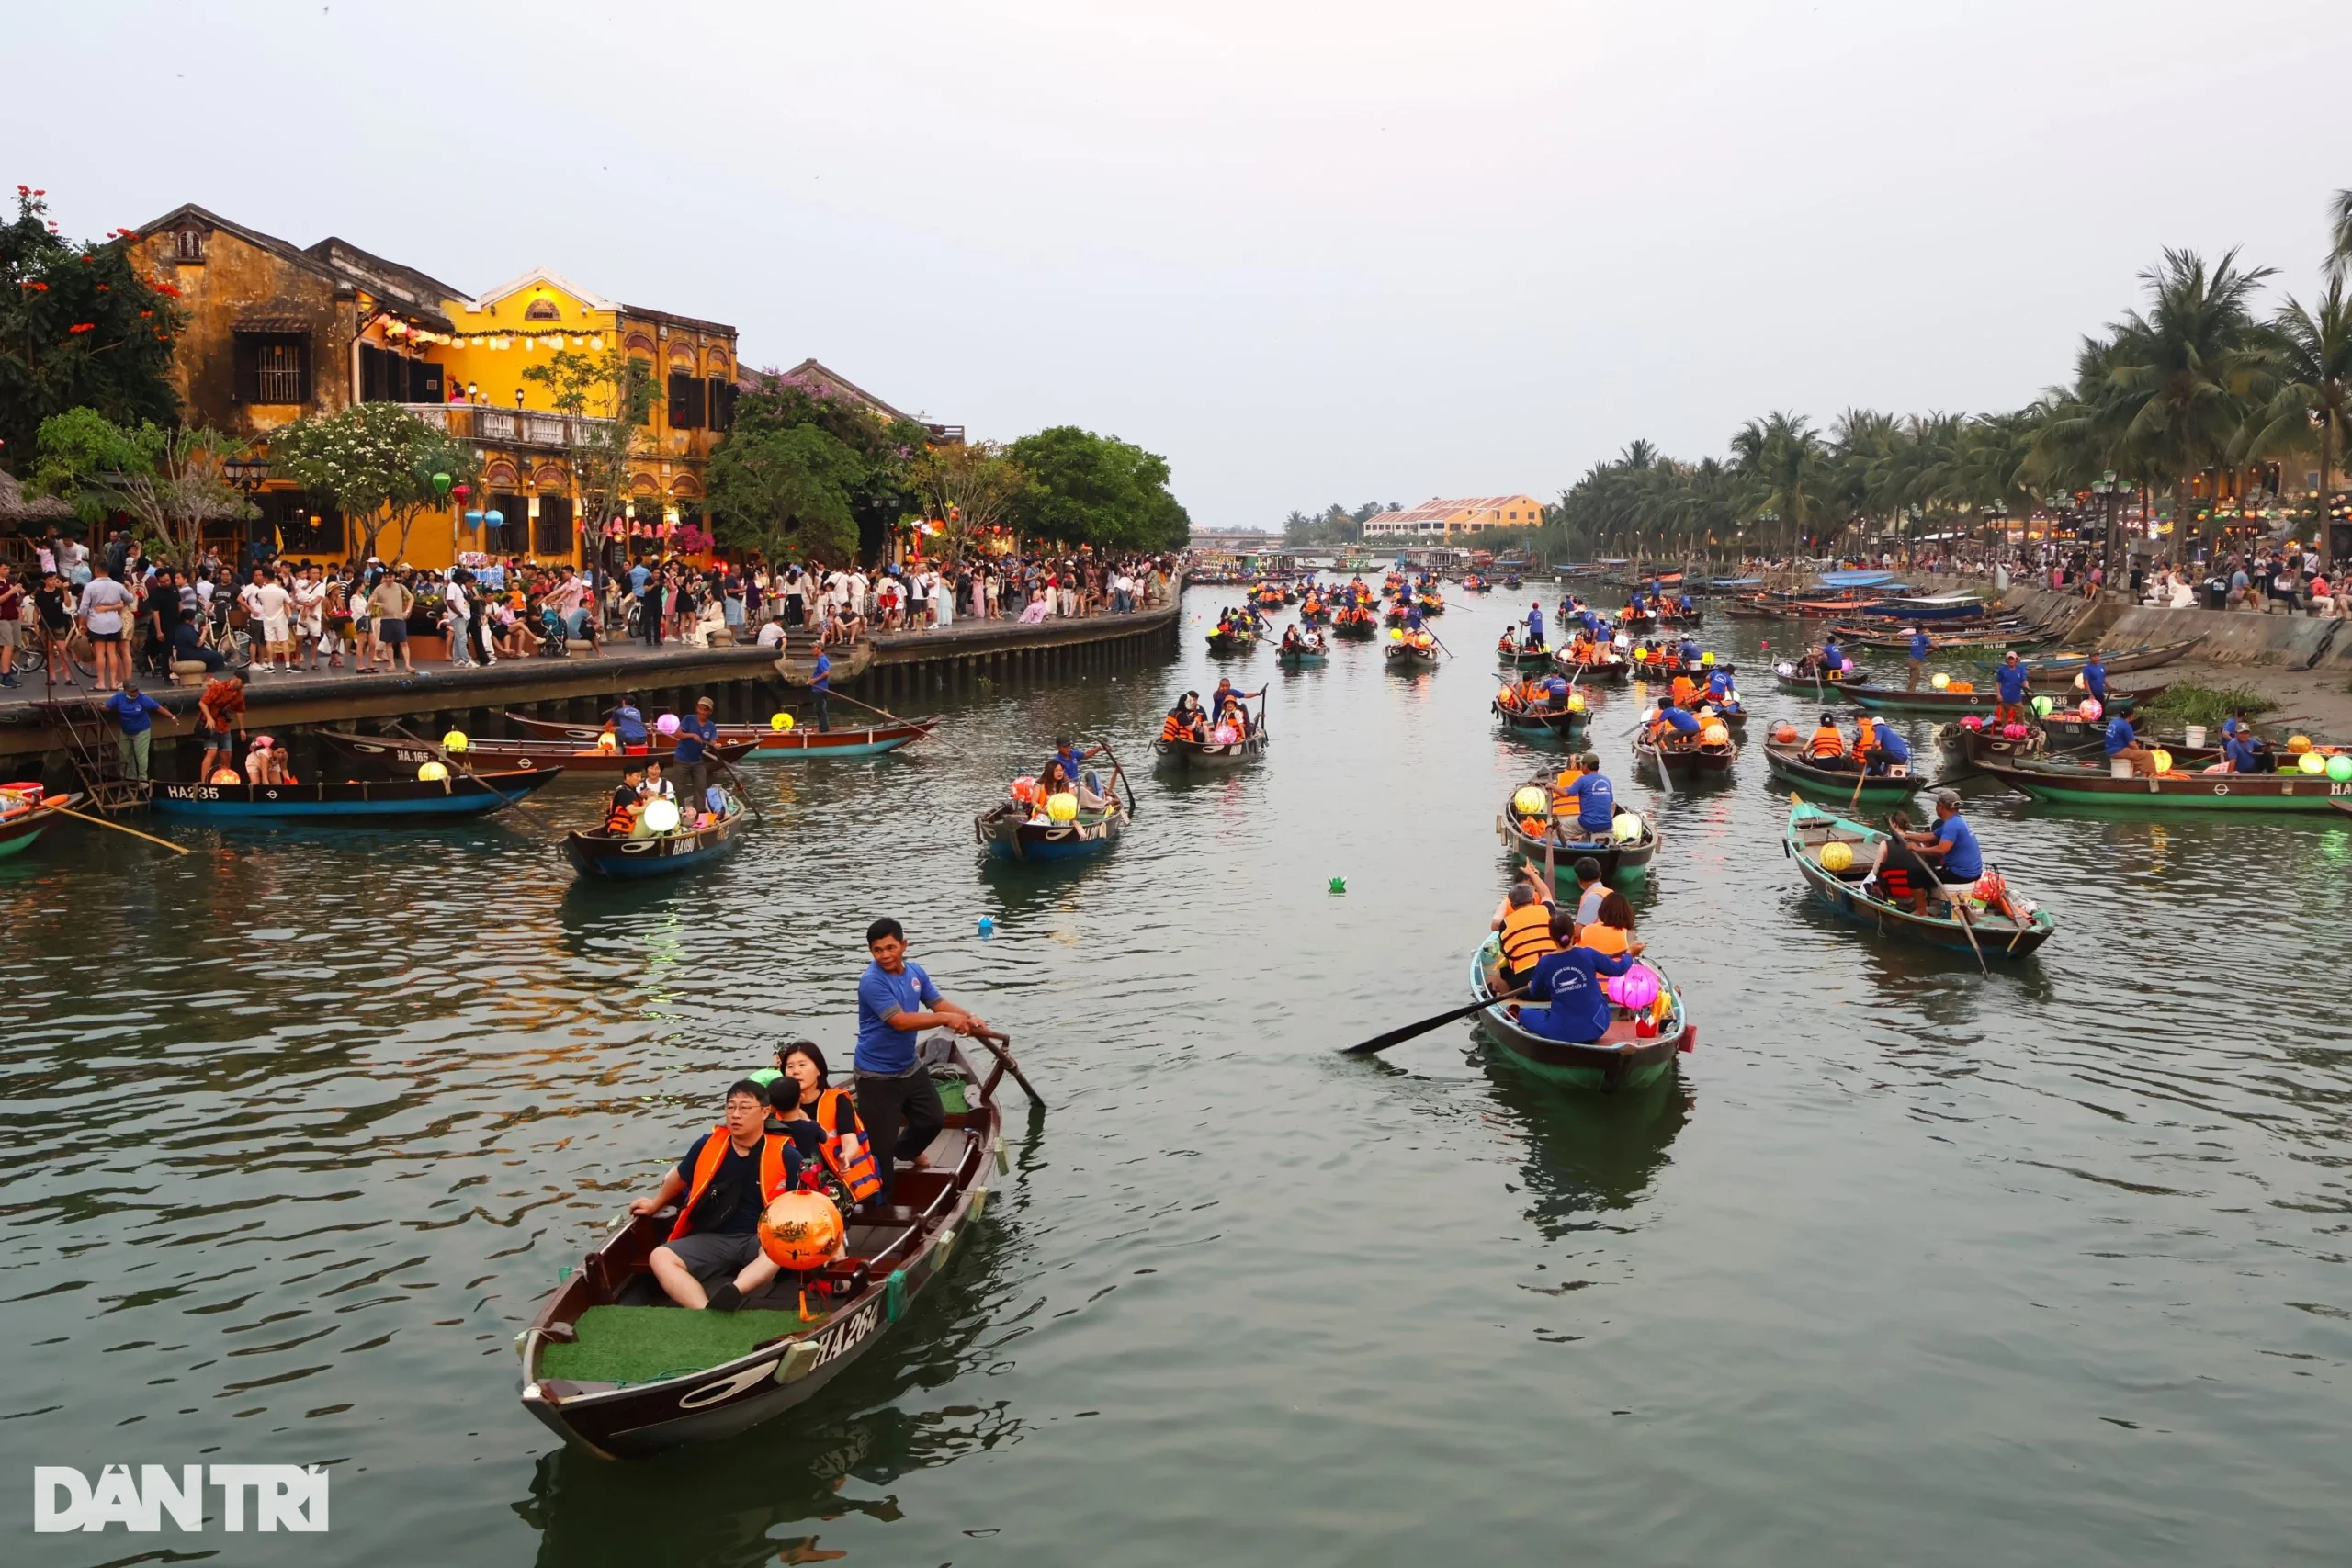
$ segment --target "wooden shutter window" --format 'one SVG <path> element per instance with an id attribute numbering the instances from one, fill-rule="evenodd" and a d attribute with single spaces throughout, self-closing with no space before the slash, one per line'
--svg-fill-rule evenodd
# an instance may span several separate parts
<path id="1" fill-rule="evenodd" d="M 731 429 L 739 389 L 731 379 L 720 376 L 708 378 L 710 419 L 709 425 L 714 431 L 724 432 Z"/>
<path id="2" fill-rule="evenodd" d="M 707 423 L 707 385 L 699 378 L 682 372 L 672 372 L 668 383 L 669 424 L 673 430 L 703 429 Z"/>

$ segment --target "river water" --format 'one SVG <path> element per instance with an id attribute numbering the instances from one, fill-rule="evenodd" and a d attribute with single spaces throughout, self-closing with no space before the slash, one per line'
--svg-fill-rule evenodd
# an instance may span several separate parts
<path id="1" fill-rule="evenodd" d="M 1462 659 L 1417 681 L 1385 674 L 1374 646 L 1339 644 L 1329 669 L 1284 676 L 1262 650 L 1231 671 L 1272 689 L 1270 760 L 1208 784 L 1137 775 L 1138 822 L 1114 855 L 1074 869 L 981 868 L 968 821 L 1062 729 L 1112 736 L 1135 763 L 1175 694 L 1214 682 L 1197 617 L 1230 595 L 1197 589 L 1175 662 L 1107 681 L 996 690 L 950 706 L 944 742 L 873 761 L 760 769 L 768 825 L 721 866 L 663 887 L 575 889 L 554 840 L 598 809 L 585 783 L 477 828 L 361 834 L 174 831 L 185 860 L 91 829 L 0 867 L 0 1181 L 7 1562 L 75 1566 L 199 1551 L 220 1562 L 1096 1564 L 2341 1562 L 2352 1487 L 2344 952 L 2352 823 L 2101 819 L 1985 796 L 1970 807 L 1991 852 L 2062 924 L 2043 956 L 2012 972 L 1882 943 L 1812 912 L 1776 844 L 1785 803 L 1752 754 L 1728 784 L 1663 796 L 1629 769 L 1630 693 L 1603 694 L 1593 735 L 1625 802 L 1658 811 L 1669 840 L 1638 907 L 1651 953 L 1687 991 L 1701 1041 L 1668 1086 L 1610 1100 L 1531 1082 L 1461 1023 L 1365 1061 L 1338 1047 L 1464 1000 L 1466 960 L 1506 880 L 1492 822 L 1507 790 L 1556 758 L 1493 733 L 1491 642 L 1516 603 L 1461 595 L 1436 627 Z M 1011 1121 L 1015 1167 L 949 1280 L 842 1381 L 794 1416 L 727 1446 L 622 1466 L 563 1452 L 515 1404 L 512 1337 L 566 1265 L 709 1123 L 723 1084 L 800 1032 L 845 1055 L 865 924 L 896 913 L 943 987 L 1007 1030 L 1052 1111 Z M 331 1463 L 332 1536 L 31 1535 L 31 1464 Z M 1760 671 L 1774 625 L 1735 624 L 1702 639 Z M 1802 710 L 1752 680 L 1758 716 Z"/>

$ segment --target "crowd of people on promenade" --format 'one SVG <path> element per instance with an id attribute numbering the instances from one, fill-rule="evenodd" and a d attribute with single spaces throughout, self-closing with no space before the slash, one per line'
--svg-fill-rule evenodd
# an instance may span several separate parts
<path id="1" fill-rule="evenodd" d="M 603 570 L 508 558 L 433 570 L 372 558 L 324 563 L 279 556 L 242 571 L 210 549 L 189 570 L 154 563 L 127 531 L 115 531 L 96 547 L 54 534 L 40 543 L 27 581 L 0 561 L 0 688 L 19 686 L 18 650 L 36 650 L 54 684 L 74 687 L 76 664 L 88 666 L 96 694 L 116 693 L 132 672 L 168 680 L 175 662 L 202 665 L 209 675 L 247 660 L 254 675 L 334 671 L 419 673 L 409 646 L 413 637 L 442 637 L 452 668 L 488 666 L 502 659 L 567 655 L 575 641 L 598 657 L 609 640 L 691 647 L 781 644 L 792 631 L 813 631 L 820 647 L 844 646 L 869 633 L 933 630 L 970 620 L 1042 620 L 1131 612 L 1167 604 L 1182 584 L 1173 555 L 1014 555 L 978 560 L 879 565 L 650 558 Z"/>

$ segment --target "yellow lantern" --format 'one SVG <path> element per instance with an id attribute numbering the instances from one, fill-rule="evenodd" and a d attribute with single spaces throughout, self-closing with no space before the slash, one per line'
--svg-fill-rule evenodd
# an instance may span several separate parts
<path id="1" fill-rule="evenodd" d="M 2311 751 L 2313 744 L 2306 734 L 2295 734 L 2288 740 L 2288 749 L 2290 753 L 2301 755 Z"/>
<path id="2" fill-rule="evenodd" d="M 1574 713 L 1581 713 L 1587 710 L 1587 703 L 1581 694 L 1571 694 L 1567 702 L 1567 710 Z"/>
<path id="3" fill-rule="evenodd" d="M 1707 745 L 1724 745 L 1731 739 L 1727 726 L 1720 722 L 1712 722 L 1703 726 L 1701 733 L 1702 742 Z"/>
<path id="4" fill-rule="evenodd" d="M 1049 796 L 1046 802 L 1046 814 L 1051 820 L 1057 823 L 1069 823 L 1074 821 L 1078 814 L 1078 802 L 1075 795 L 1066 792 L 1058 792 Z"/>
<path id="5" fill-rule="evenodd" d="M 1939 691 L 1948 689 L 1951 683 L 1951 678 L 1949 673 L 1939 671 L 1931 676 L 1931 686 L 1935 689 Z"/>
<path id="6" fill-rule="evenodd" d="M 420 782 L 446 782 L 449 776 L 448 769 L 439 761 L 429 761 L 420 765 L 416 775 Z"/>
<path id="7" fill-rule="evenodd" d="M 2327 764 L 2327 759 L 2320 753 L 2313 751 L 2304 751 L 2299 756 L 2297 764 L 2301 772 L 2308 775 L 2319 775 L 2324 773 Z"/>
<path id="8" fill-rule="evenodd" d="M 444 750 L 454 753 L 466 751 L 469 743 L 469 737 L 461 730 L 452 729 L 442 738 L 441 744 Z"/>
<path id="9" fill-rule="evenodd" d="M 1850 845 L 1841 840 L 1826 843 L 1820 852 L 1819 862 L 1824 869 L 1832 873 L 1842 873 L 1853 865 L 1853 852 Z"/>
<path id="10" fill-rule="evenodd" d="M 2152 752 L 2152 759 L 2155 771 L 2159 773 L 2170 773 L 2173 769 L 2175 759 L 2168 750 L 2158 748 Z"/>
<path id="11" fill-rule="evenodd" d="M 1522 817 L 1541 817 L 1546 813 L 1547 798 L 1543 789 L 1533 785 L 1526 785 L 1517 790 L 1512 798 L 1512 809 Z"/>
<path id="12" fill-rule="evenodd" d="M 777 712 L 772 716 L 770 722 L 772 730 L 779 733 L 789 732 L 794 727 L 794 719 L 791 714 L 785 712 Z"/>

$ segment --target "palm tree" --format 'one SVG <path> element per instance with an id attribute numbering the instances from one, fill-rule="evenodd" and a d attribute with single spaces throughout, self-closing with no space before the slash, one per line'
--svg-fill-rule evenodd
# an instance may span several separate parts
<path id="1" fill-rule="evenodd" d="M 2135 311 L 2112 330 L 2116 340 L 2103 402 L 2112 399 L 2111 413 L 2128 417 L 2120 434 L 2123 444 L 2149 446 L 2162 463 L 2179 514 L 2191 476 L 2227 460 L 2252 393 L 2269 359 L 2269 346 L 2256 331 L 2249 304 L 2256 289 L 2275 269 L 2239 269 L 2234 248 L 2211 267 L 2195 253 L 2168 249 L 2160 264 L 2141 275 L 2150 296 L 2146 312 Z"/>
<path id="2" fill-rule="evenodd" d="M 2290 297 L 2269 323 L 2273 353 L 2274 394 L 2258 414 L 2247 443 L 2249 455 L 2303 450 L 2307 442 L 2317 446 L 2320 548 L 2324 557 L 2332 557 L 2332 531 L 2327 523 L 2335 462 L 2352 416 L 2352 299 L 2346 299 L 2344 277 L 2333 276 L 2313 310 Z"/>
<path id="3" fill-rule="evenodd" d="M 2331 254 L 2326 265 L 2326 281 L 2332 284 L 2341 284 L 2352 279 L 2352 187 L 2334 193 L 2330 205 Z"/>
<path id="4" fill-rule="evenodd" d="M 1830 488 L 1824 445 L 1806 418 L 1776 410 L 1761 421 L 1749 421 L 1733 437 L 1734 469 L 1751 488 L 1749 514 L 1776 513 L 1786 525 L 1787 554 L 1793 560 Z"/>

